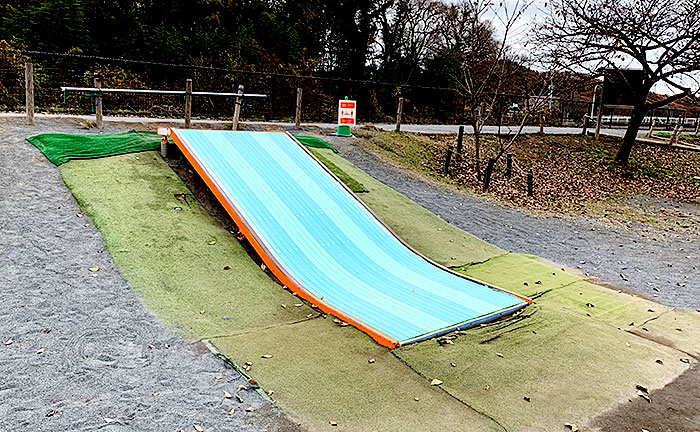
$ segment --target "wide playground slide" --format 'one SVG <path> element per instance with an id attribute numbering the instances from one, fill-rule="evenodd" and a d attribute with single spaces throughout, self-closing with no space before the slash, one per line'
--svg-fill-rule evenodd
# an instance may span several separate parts
<path id="1" fill-rule="evenodd" d="M 410 247 L 388 227 L 354 194 L 290 135 L 282 132 L 247 132 L 167 129 L 159 133 L 169 134 L 226 209 L 274 275 L 290 289 L 322 310 L 364 331 L 382 345 L 392 348 L 483 323 L 526 306 L 530 300 L 456 273 L 429 260 Z"/>

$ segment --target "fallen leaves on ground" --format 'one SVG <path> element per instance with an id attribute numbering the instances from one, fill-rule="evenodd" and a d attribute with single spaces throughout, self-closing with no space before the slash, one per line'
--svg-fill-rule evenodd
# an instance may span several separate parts
<path id="1" fill-rule="evenodd" d="M 437 379 L 433 379 L 430 384 L 432 386 L 438 386 L 443 384 L 443 382 L 441 380 Z"/>

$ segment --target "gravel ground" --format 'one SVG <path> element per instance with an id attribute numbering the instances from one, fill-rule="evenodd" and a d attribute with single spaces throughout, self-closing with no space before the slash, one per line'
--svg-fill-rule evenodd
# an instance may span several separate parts
<path id="1" fill-rule="evenodd" d="M 419 178 L 415 175 L 381 161 L 376 156 L 361 148 L 359 140 L 335 137 L 323 137 L 339 149 L 341 155 L 375 178 L 403 194 L 456 226 L 506 250 L 537 255 L 611 284 L 628 288 L 668 305 L 700 310 L 700 238 L 696 235 L 663 231 L 652 226 L 634 222 L 627 224 L 606 223 L 586 218 L 537 217 L 525 212 L 507 209 L 496 203 Z M 654 203 L 668 207 L 679 207 L 682 212 L 694 214 L 692 223 L 700 224 L 700 205 L 681 204 L 663 200 L 659 203 L 647 199 L 649 205 Z"/>
<path id="2" fill-rule="evenodd" d="M 1 308 L 0 319 L 0 430 L 62 431 L 123 430 L 164 431 L 193 430 L 197 424 L 207 431 L 297 430 L 273 405 L 252 390 L 240 392 L 246 403 L 224 398 L 224 390 L 233 393 L 246 380 L 199 344 L 188 344 L 179 336 L 165 329 L 143 305 L 116 269 L 99 232 L 81 211 L 56 170 L 24 137 L 38 133 L 51 132 L 79 133 L 88 131 L 73 126 L 43 120 L 31 128 L 7 120 L 0 123 L 0 267 Z M 227 414 L 233 405 L 237 409 L 234 415 Z M 90 267 L 99 267 L 99 271 L 91 272 Z"/>

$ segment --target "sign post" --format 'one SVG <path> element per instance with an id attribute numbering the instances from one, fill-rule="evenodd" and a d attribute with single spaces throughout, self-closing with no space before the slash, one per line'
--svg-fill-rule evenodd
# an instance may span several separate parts
<path id="1" fill-rule="evenodd" d="M 344 100 L 339 100 L 338 119 L 338 125 L 337 136 L 351 137 L 350 126 L 356 126 L 356 107 L 357 109 L 356 101 L 348 99 L 347 95 Z"/>

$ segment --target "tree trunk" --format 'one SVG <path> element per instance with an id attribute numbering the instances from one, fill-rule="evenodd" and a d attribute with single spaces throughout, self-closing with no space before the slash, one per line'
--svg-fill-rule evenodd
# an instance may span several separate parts
<path id="1" fill-rule="evenodd" d="M 643 105 L 639 107 L 635 107 L 630 118 L 630 122 L 629 124 L 621 145 L 616 156 L 616 163 L 623 165 L 627 165 L 633 147 L 645 115 L 647 111 Z"/>

